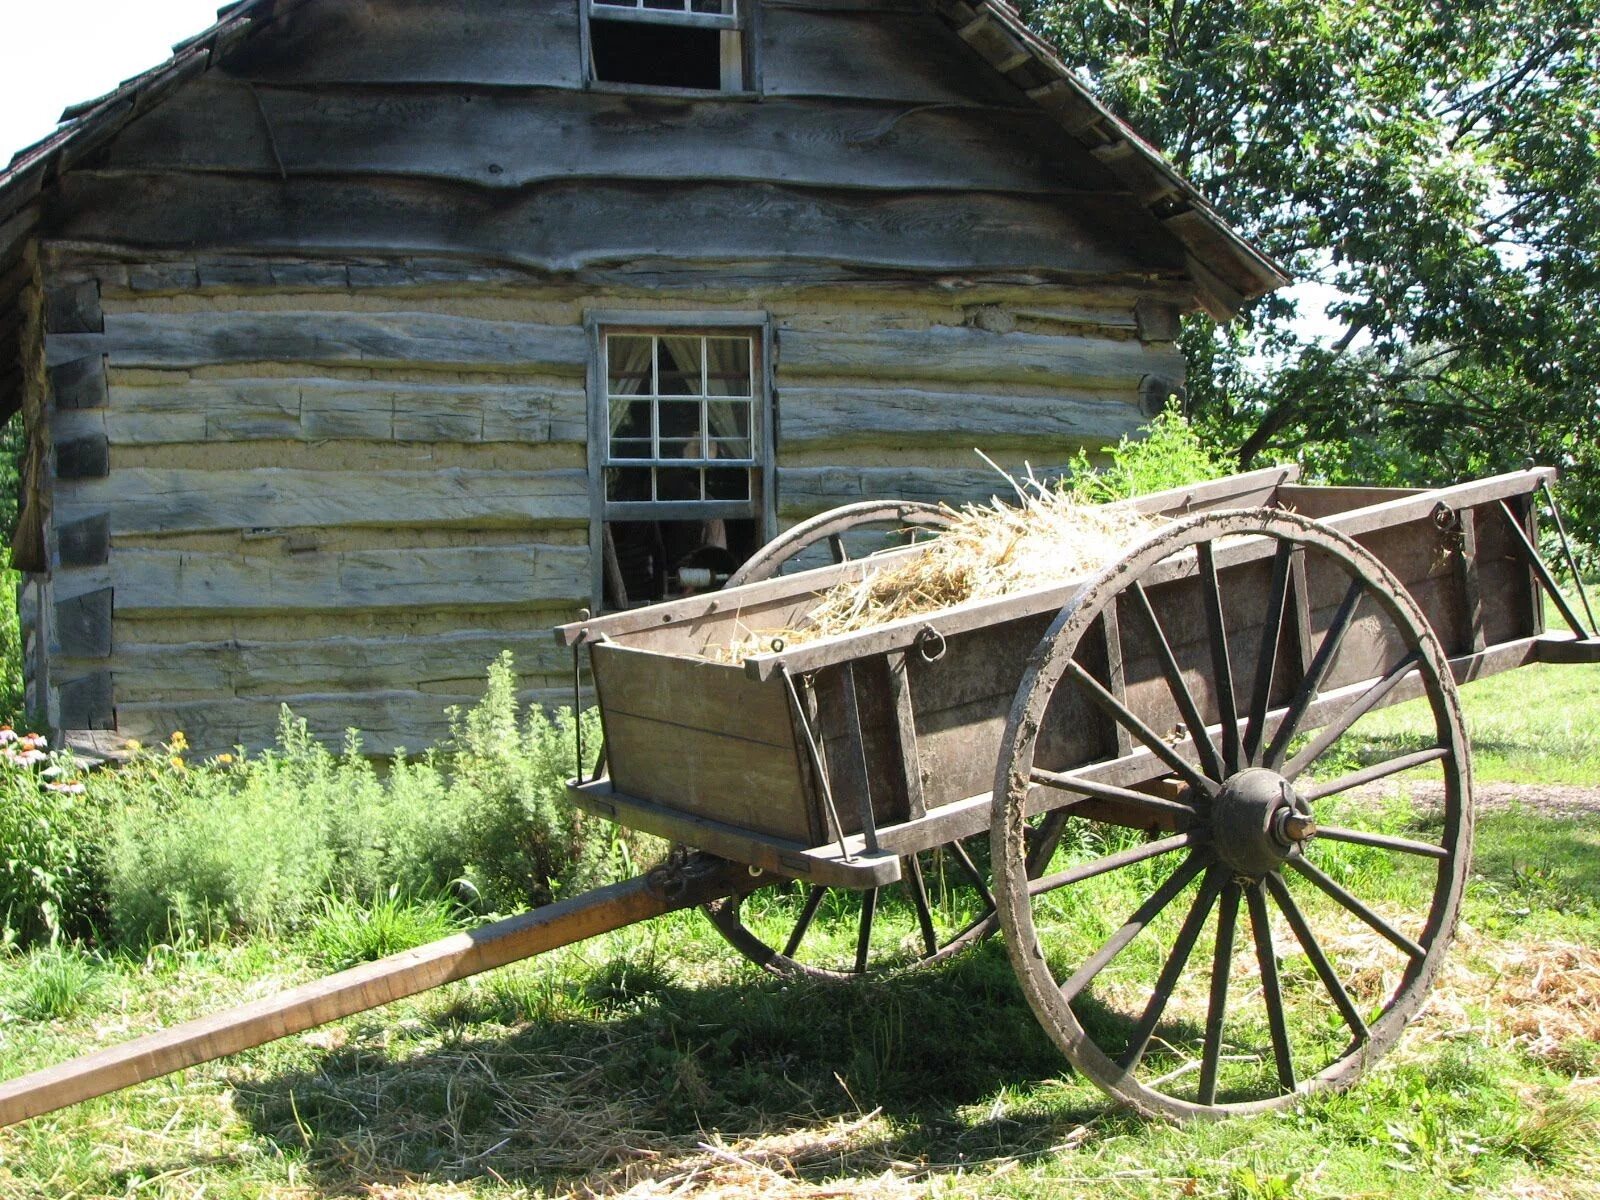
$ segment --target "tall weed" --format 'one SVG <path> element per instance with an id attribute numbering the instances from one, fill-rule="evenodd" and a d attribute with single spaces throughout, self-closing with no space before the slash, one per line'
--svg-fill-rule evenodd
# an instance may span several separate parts
<path id="1" fill-rule="evenodd" d="M 284 711 L 275 748 L 256 756 L 225 756 L 203 763 L 188 762 L 181 734 L 96 784 L 111 821 L 107 855 L 110 917 L 119 937 L 132 944 L 178 932 L 203 937 L 219 931 L 296 930 L 328 916 L 330 904 L 358 904 L 380 895 L 453 896 L 482 912 L 516 911 L 613 877 L 626 858 L 610 825 L 583 817 L 566 801 L 564 783 L 576 771 L 575 726 L 582 719 L 590 747 L 598 744 L 598 717 L 560 710 L 551 718 L 536 706 L 522 713 L 509 653 L 489 667 L 487 690 L 480 704 L 451 714 L 451 740 L 414 761 L 398 756 L 385 776 L 362 753 L 358 735 L 351 732 L 341 753 L 334 754 L 310 735 L 305 722 Z"/>
<path id="2" fill-rule="evenodd" d="M 18 736 L 8 727 L 0 727 L 0 948 L 88 936 L 99 919 L 103 877 L 100 851 L 104 830 L 102 809 L 78 778 L 70 756 L 49 754 L 43 739 L 33 735 Z"/>
<path id="3" fill-rule="evenodd" d="M 1139 438 L 1124 437 L 1110 452 L 1110 464 L 1096 468 L 1082 449 L 1072 463 L 1067 485 L 1077 499 L 1087 503 L 1105 503 L 1226 476 L 1230 469 L 1226 461 L 1203 442 L 1199 434 L 1174 403 L 1151 421 Z"/>

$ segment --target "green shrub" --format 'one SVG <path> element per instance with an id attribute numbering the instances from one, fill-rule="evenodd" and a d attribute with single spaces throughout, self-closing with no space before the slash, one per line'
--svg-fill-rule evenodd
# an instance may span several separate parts
<path id="1" fill-rule="evenodd" d="M 486 696 L 472 709 L 451 713 L 451 740 L 414 761 L 398 755 L 385 777 L 364 755 L 353 731 L 339 755 L 325 748 L 286 709 L 275 749 L 255 756 L 222 756 L 207 763 L 188 763 L 181 734 L 164 748 L 148 750 L 95 785 L 111 818 L 107 854 L 111 921 L 119 937 L 132 945 L 175 933 L 203 937 L 226 930 L 297 930 L 329 917 L 329 903 L 350 905 L 370 897 L 456 895 L 479 912 L 516 911 L 615 877 L 640 839 L 583 816 L 566 801 L 564 784 L 576 767 L 573 713 L 520 712 L 513 661 L 506 654 L 489 668 Z M 598 747 L 598 717 L 585 713 L 586 746 Z"/>
<path id="2" fill-rule="evenodd" d="M 376 960 L 447 936 L 462 927 L 455 903 L 442 896 L 408 897 L 392 886 L 388 893 L 364 903 L 345 896 L 327 896 L 308 933 L 311 947 L 331 969 L 340 970 L 362 962 Z"/>
<path id="3" fill-rule="evenodd" d="M 1206 445 L 1175 404 L 1169 406 L 1146 426 L 1140 438 L 1124 437 L 1110 452 L 1110 464 L 1099 468 L 1092 465 L 1086 452 L 1080 450 L 1072 464 L 1068 485 L 1077 497 L 1085 502 L 1104 503 L 1218 478 L 1229 473 L 1229 464 Z"/>
<path id="4" fill-rule="evenodd" d="M 100 982 L 96 963 L 81 951 L 73 948 L 53 947 L 32 953 L 15 976 L 7 996 L 7 1007 L 22 1018 L 36 1021 L 64 1019 L 77 1013 L 92 996 Z"/>
<path id="5" fill-rule="evenodd" d="M 100 915 L 103 898 L 103 871 L 99 850 L 105 826 L 96 798 L 88 794 L 68 755 L 50 755 L 36 735 L 18 736 L 7 727 L 0 729 L 0 946 L 22 946 L 90 935 Z"/>

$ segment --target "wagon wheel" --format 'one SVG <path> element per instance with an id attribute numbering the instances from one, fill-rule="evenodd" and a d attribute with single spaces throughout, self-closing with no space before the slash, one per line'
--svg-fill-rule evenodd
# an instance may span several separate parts
<path id="1" fill-rule="evenodd" d="M 1009 953 L 1034 1013 L 1079 1070 L 1120 1101 L 1148 1114 L 1188 1118 L 1275 1109 L 1303 1093 L 1349 1084 L 1398 1037 L 1430 988 L 1454 929 L 1471 846 L 1470 771 L 1459 702 L 1443 650 L 1404 586 L 1365 549 L 1316 522 L 1287 513 L 1259 510 L 1208 514 L 1179 522 L 1097 576 L 1056 618 L 1025 670 L 1002 742 L 993 810 L 995 889 Z M 1340 755 L 1337 740 L 1402 685 L 1427 697 L 1433 728 L 1420 747 L 1400 746 L 1359 767 Z M 1127 731 L 1122 759 L 1050 771 L 1050 718 L 1075 709 Z M 1428 762 L 1443 770 L 1442 807 L 1378 798 L 1360 788 Z M 1042 875 L 1031 880 L 1021 861 L 1028 813 L 1057 804 L 1060 838 Z M 1142 665 L 1149 677 L 1139 707 L 1175 718 L 1166 737 L 1119 698 L 1121 676 L 1103 668 L 1107 644 L 1120 644 L 1130 679 Z M 1251 550 L 1237 534 L 1266 538 L 1270 559 L 1256 558 L 1254 587 L 1234 573 L 1231 605 L 1216 566 Z M 1171 785 L 1163 802 L 1116 785 L 1166 771 Z M 1300 593 L 1327 599 L 1305 620 Z"/>
<path id="2" fill-rule="evenodd" d="M 880 891 L 797 885 L 794 894 L 773 897 L 771 890 L 719 901 L 705 907 L 708 915 L 725 938 L 745 957 L 775 974 L 842 980 L 939 961 L 995 929 L 981 834 L 964 843 L 951 843 L 902 859 L 902 884 Z M 765 546 L 728 581 L 730 587 L 774 577 L 799 564 L 825 543 L 833 563 L 848 559 L 845 535 L 873 528 L 935 532 L 949 526 L 954 514 L 940 505 L 905 501 L 868 501 L 831 510 L 798 525 Z M 841 925 L 848 931 L 842 939 L 830 932 Z"/>
<path id="3" fill-rule="evenodd" d="M 786 567 L 793 569 L 804 563 L 806 552 L 826 541 L 830 560 L 835 563 L 847 560 L 849 556 L 843 535 L 881 526 L 887 532 L 938 531 L 948 527 L 955 515 L 941 505 L 919 502 L 886 500 L 855 503 L 830 510 L 796 525 L 763 546 L 732 575 L 725 586 L 734 587 L 775 577 Z"/>

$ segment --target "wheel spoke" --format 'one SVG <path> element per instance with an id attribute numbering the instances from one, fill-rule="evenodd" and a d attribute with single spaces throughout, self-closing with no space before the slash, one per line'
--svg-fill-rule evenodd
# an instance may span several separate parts
<path id="1" fill-rule="evenodd" d="M 1425 952 L 1419 944 L 1398 930 L 1334 880 L 1302 857 L 1293 857 L 1287 860 L 1290 866 L 1301 874 L 1331 898 L 1355 915 L 1383 937 L 1409 956 L 1419 961 L 1425 957 Z"/>
<path id="2" fill-rule="evenodd" d="M 903 880 L 915 907 L 922 936 L 927 955 L 931 957 L 938 952 L 939 943 L 927 897 L 925 884 L 920 864 L 916 854 L 903 857 Z"/>
<path id="3" fill-rule="evenodd" d="M 1206 541 L 1198 544 L 1196 548 L 1202 586 L 1202 599 L 1207 622 L 1222 740 L 1222 755 L 1227 774 L 1236 771 L 1241 767 L 1238 716 L 1220 587 L 1212 542 Z"/>
<path id="4" fill-rule="evenodd" d="M 1060 987 L 1062 993 L 1069 1002 L 1144 929 L 1152 919 L 1165 909 L 1200 871 L 1204 865 L 1197 854 L 1192 856 L 1172 872 L 1164 883 L 1131 915 L 1120 929 Z"/>
<path id="5" fill-rule="evenodd" d="M 1281 773 L 1292 780 L 1349 730 L 1358 720 L 1378 704 L 1407 676 L 1420 665 L 1421 657 L 1420 651 L 1413 651 L 1366 691 L 1333 721 L 1319 731 L 1311 741 L 1283 768 Z"/>
<path id="6" fill-rule="evenodd" d="M 1215 1097 L 1234 939 L 1241 889 L 1237 883 L 1229 881 L 1222 890 L 1218 911 L 1218 924 L 1198 1089 L 1198 1103 L 1208 1106 L 1214 1103 Z"/>
<path id="7" fill-rule="evenodd" d="M 1032 846 L 1028 848 L 1025 860 L 1025 872 L 1028 879 L 1036 876 L 1049 862 L 1059 844 L 1070 810 L 1067 806 L 1049 811 L 1038 829 L 1036 838 Z"/>
<path id="8" fill-rule="evenodd" d="M 1370 1031 L 1310 928 L 1282 878 L 1275 873 L 1269 873 L 1263 881 L 1287 919 L 1309 961 L 1358 1043 L 1368 1041 Z"/>
<path id="9" fill-rule="evenodd" d="M 1289 744 L 1326 678 L 1347 634 L 1364 591 L 1363 581 L 1359 578 L 1353 578 L 1300 686 L 1276 732 L 1263 761 L 1266 767 L 1278 769 Z"/>
<path id="10" fill-rule="evenodd" d="M 1030 895 L 1038 895 L 1172 852 L 1193 846 L 1201 842 L 1200 834 L 1185 833 L 1153 841 L 1099 858 L 1029 882 L 1028 889 Z"/>
<path id="11" fill-rule="evenodd" d="M 1086 797 L 1132 807 L 1155 814 L 1172 815 L 1192 820 L 1197 814 L 1191 805 L 1108 784 L 1103 784 L 1073 775 L 1036 769 L 1029 775 L 1032 782 L 1059 789 L 1075 792 Z"/>
<path id="12" fill-rule="evenodd" d="M 1263 990 L 1263 1001 L 1266 1008 L 1280 1090 L 1289 1093 L 1297 1089 L 1276 958 L 1272 941 L 1268 912 L 1262 887 L 1256 884 L 1248 888 L 1246 894 Z"/>
<path id="13" fill-rule="evenodd" d="M 1330 840 L 1393 850 L 1400 852 L 1443 860 L 1451 857 L 1451 851 L 1441 846 L 1391 835 L 1370 833 L 1338 827 L 1317 825 L 1316 836 Z"/>
<path id="14" fill-rule="evenodd" d="M 1217 785 L 1203 776 L 1147 725 L 1112 695 L 1096 680 L 1076 662 L 1067 662 L 1066 673 L 1083 688 L 1093 702 L 1125 727 L 1149 750 L 1199 791 L 1209 796 L 1216 793 Z"/>
<path id="15" fill-rule="evenodd" d="M 1176 937 L 1139 1022 L 1119 1063 L 1124 1072 L 1132 1073 L 1140 1062 L 1161 1019 L 1226 878 L 1225 871 L 1213 867 L 1207 874 L 1199 893 Z"/>
<path id="16" fill-rule="evenodd" d="M 1206 722 L 1186 682 L 1164 630 L 1156 616 L 1153 606 L 1142 584 L 1135 581 L 1130 590 L 1139 603 L 1139 607 L 1154 636 L 1154 642 L 1168 686 L 1199 755 L 1203 769 L 1214 779 L 1221 780 L 1227 776 L 1219 752 L 1208 731 Z"/>
<path id="17" fill-rule="evenodd" d="M 1447 747 L 1433 747 L 1369 766 L 1326 783 L 1297 791 L 1301 798 L 1310 803 L 1358 786 L 1395 775 L 1411 768 L 1448 757 L 1451 752 Z"/>
<path id="18" fill-rule="evenodd" d="M 1279 542 L 1274 561 L 1270 598 L 1263 622 L 1261 643 L 1256 662 L 1253 691 L 1242 749 L 1243 765 L 1255 764 L 1261 746 L 1282 632 L 1291 572 L 1290 567 L 1296 543 L 1284 540 Z"/>
<path id="19" fill-rule="evenodd" d="M 997 910 L 997 905 L 985 879 L 959 841 L 952 841 L 947 847 L 981 895 L 989 911 L 993 912 Z"/>
<path id="20" fill-rule="evenodd" d="M 828 541 L 831 555 L 834 563 L 837 564 L 849 561 L 849 555 L 840 534 L 829 534 Z"/>
<path id="21" fill-rule="evenodd" d="M 868 963 L 872 928 L 878 896 L 878 888 L 869 888 L 862 893 L 861 910 L 854 968 L 855 974 L 865 974 Z"/>
<path id="22" fill-rule="evenodd" d="M 792 959 L 796 953 L 817 912 L 826 890 L 822 885 L 811 885 L 800 915 L 782 951 L 783 957 Z"/>

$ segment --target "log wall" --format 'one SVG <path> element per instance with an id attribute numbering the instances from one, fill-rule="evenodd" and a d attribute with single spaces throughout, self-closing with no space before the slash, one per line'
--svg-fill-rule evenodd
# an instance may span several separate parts
<path id="1" fill-rule="evenodd" d="M 374 753 L 437 741 L 446 704 L 471 702 L 497 649 L 513 648 L 528 696 L 556 701 L 570 669 L 545 630 L 592 602 L 586 312 L 658 310 L 765 312 L 772 329 L 778 523 L 864 497 L 982 498 L 1006 487 L 971 451 L 1042 467 L 1130 432 L 1182 379 L 1175 314 L 1195 305 L 1182 251 L 1119 180 L 918 3 L 765 2 L 760 23 L 761 97 L 646 95 L 583 86 L 574 0 L 329 0 L 296 8 L 63 173 L 40 233 L 53 474 L 48 571 L 30 583 L 44 652 L 30 672 L 64 726 L 156 740 L 180 727 L 203 750 L 268 743 L 285 702 L 330 740 L 357 725 Z"/>

